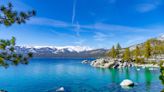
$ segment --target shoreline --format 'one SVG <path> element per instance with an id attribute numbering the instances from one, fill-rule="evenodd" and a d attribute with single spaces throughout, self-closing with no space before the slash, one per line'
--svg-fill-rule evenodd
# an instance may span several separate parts
<path id="1" fill-rule="evenodd" d="M 109 59 L 105 58 L 99 58 L 101 59 L 97 59 L 92 61 L 83 60 L 82 63 L 85 64 L 89 64 L 93 67 L 102 68 L 118 68 L 133 67 L 138 67 L 147 68 L 145 67 L 150 68 L 158 68 L 161 67 L 157 64 L 150 63 L 144 64 L 135 63 L 134 61 L 130 62 L 122 62 L 122 60 L 116 59 L 118 60 L 111 59 L 107 58 Z"/>

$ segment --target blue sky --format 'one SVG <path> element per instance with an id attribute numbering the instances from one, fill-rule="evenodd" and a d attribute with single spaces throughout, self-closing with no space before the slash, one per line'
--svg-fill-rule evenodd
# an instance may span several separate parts
<path id="1" fill-rule="evenodd" d="M 113 45 L 119 43 L 124 47 L 128 46 L 145 41 L 145 40 L 150 38 L 159 36 L 164 33 L 164 1 L 160 0 L 10 0 L 0 0 L 0 4 L 5 4 L 10 1 L 14 5 L 16 10 L 20 11 L 22 10 L 24 11 L 34 9 L 37 11 L 37 15 L 29 20 L 26 24 L 20 25 L 14 25 L 10 27 L 5 27 L 0 24 L 0 38 L 4 38 L 7 39 L 12 37 L 10 36 L 15 36 L 17 39 L 17 45 L 33 45 L 31 46 L 40 45 L 45 46 L 49 45 L 54 46 L 86 46 L 94 48 L 109 48 Z"/>

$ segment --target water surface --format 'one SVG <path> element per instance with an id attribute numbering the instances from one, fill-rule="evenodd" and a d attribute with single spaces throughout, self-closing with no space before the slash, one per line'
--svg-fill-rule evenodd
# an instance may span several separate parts
<path id="1" fill-rule="evenodd" d="M 64 59 L 36 58 L 38 59 L 33 59 L 31 60 L 29 65 L 26 65 L 12 66 L 7 69 L 5 69 L 1 67 L 0 72 L 0 88 L 3 89 L 7 90 L 10 92 L 55 92 L 56 89 L 62 86 L 66 89 L 66 92 L 159 92 L 161 91 L 163 87 L 159 79 L 159 73 L 160 75 L 159 69 L 155 70 L 143 69 L 142 67 L 140 71 L 138 71 L 134 68 L 126 69 L 104 69 L 94 68 L 89 65 L 84 64 L 80 64 L 83 59 Z M 129 89 L 125 89 L 121 88 L 119 84 L 124 79 L 128 79 L 126 78 L 130 79 L 136 83 L 138 85 L 134 87 Z"/>

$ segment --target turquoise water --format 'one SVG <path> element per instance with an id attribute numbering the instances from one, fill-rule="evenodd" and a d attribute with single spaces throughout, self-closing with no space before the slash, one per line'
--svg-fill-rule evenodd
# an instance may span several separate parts
<path id="1" fill-rule="evenodd" d="M 39 59 L 33 59 L 31 60 L 29 65 L 20 65 L 16 67 L 14 66 L 10 67 L 7 69 L 5 69 L 1 67 L 0 72 L 0 88 L 3 89 L 7 90 L 10 92 L 55 92 L 56 89 L 62 86 L 66 89 L 66 92 L 157 92 L 161 91 L 163 87 L 161 84 L 160 80 L 158 79 L 159 73 L 159 69 L 156 70 L 142 69 L 138 72 L 135 68 L 125 69 L 102 69 L 94 68 L 88 65 L 82 64 L 81 63 L 82 59 L 53 59 L 41 58 Z M 129 89 L 124 89 L 119 86 L 120 82 L 126 78 L 133 80 L 136 83 L 139 85 Z"/>

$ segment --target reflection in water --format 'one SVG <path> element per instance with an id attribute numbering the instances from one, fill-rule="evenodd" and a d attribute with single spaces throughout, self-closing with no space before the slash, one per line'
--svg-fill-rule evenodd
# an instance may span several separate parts
<path id="1" fill-rule="evenodd" d="M 119 80 L 119 73 L 117 69 L 109 69 L 109 70 L 111 74 L 111 79 L 112 83 L 117 83 Z"/>
<path id="2" fill-rule="evenodd" d="M 139 74 L 136 68 L 135 71 L 135 79 L 138 84 L 139 81 Z"/>
<path id="3" fill-rule="evenodd" d="M 130 68 L 127 68 L 125 69 L 126 79 L 129 79 L 130 78 L 129 69 Z"/>
<path id="4" fill-rule="evenodd" d="M 164 62 L 161 62 L 160 67 L 160 73 L 161 73 L 159 77 L 159 78 L 164 86 L 164 68 L 163 64 Z M 163 92 L 164 92 L 164 88 L 163 90 L 160 91 Z"/>
<path id="5" fill-rule="evenodd" d="M 145 70 L 145 78 L 146 88 L 148 92 L 150 92 L 151 83 L 152 79 L 152 75 L 149 69 L 147 67 Z"/>

